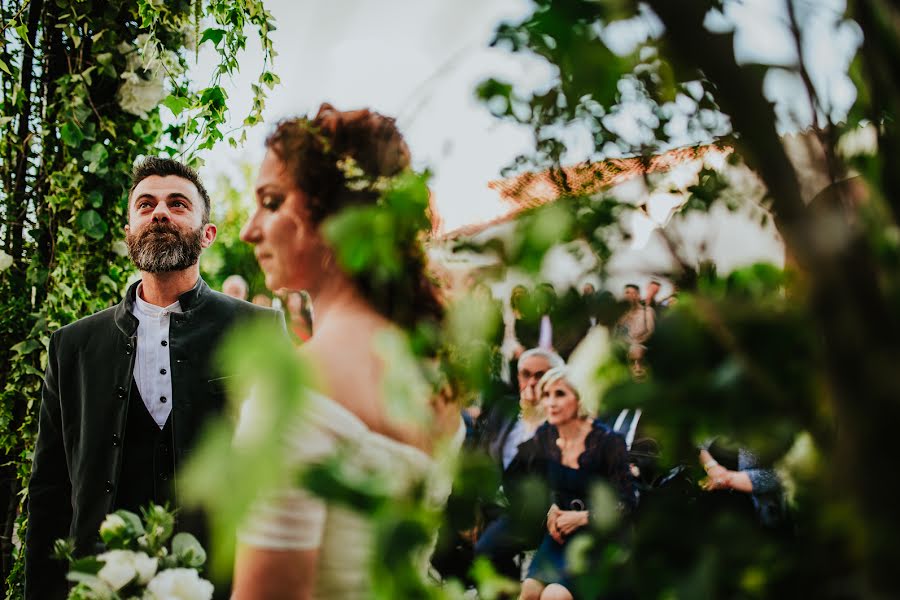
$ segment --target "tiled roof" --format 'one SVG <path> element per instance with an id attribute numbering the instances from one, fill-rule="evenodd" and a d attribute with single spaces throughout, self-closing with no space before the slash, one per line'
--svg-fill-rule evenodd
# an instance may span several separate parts
<path id="1" fill-rule="evenodd" d="M 587 162 L 559 169 L 539 172 L 528 172 L 506 179 L 491 181 L 487 186 L 497 191 L 502 199 L 510 205 L 511 210 L 503 215 L 484 222 L 467 225 L 446 233 L 440 238 L 448 240 L 474 235 L 490 227 L 513 219 L 522 212 L 551 202 L 568 193 L 575 195 L 589 195 L 636 177 L 668 170 L 679 164 L 702 157 L 711 151 L 730 152 L 731 148 L 722 148 L 712 145 L 678 148 L 655 156 L 611 159 L 595 163 Z"/>

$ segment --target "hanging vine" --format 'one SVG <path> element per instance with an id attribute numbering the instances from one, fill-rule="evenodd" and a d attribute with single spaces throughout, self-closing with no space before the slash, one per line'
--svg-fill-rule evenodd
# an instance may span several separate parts
<path id="1" fill-rule="evenodd" d="M 273 18 L 260 0 L 135 0 L 118 4 L 80 0 L 3 0 L 0 4 L 0 126 L 4 131 L 0 144 L 0 361 L 9 367 L 0 371 L 0 507 L 4 512 L 0 549 L 1 584 L 6 598 L 21 597 L 21 566 L 15 540 L 23 538 L 21 510 L 30 467 L 40 389 L 50 331 L 81 317 L 111 305 L 120 299 L 130 272 L 122 231 L 127 216 L 127 193 L 133 162 L 142 155 L 165 154 L 196 164 L 198 152 L 225 140 L 235 146 L 245 139 L 245 128 L 260 122 L 267 92 L 280 81 L 271 70 Z M 238 71 L 239 59 L 248 42 L 247 31 L 257 34 L 264 55 L 258 79 L 252 86 L 253 106 L 237 129 L 228 129 L 227 93 L 221 82 Z M 204 43 L 217 52 L 217 65 L 209 81 L 195 82 L 190 69 Z"/>

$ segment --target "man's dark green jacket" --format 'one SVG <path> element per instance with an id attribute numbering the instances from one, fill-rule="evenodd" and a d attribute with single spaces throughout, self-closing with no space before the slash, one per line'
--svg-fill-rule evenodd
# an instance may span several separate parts
<path id="1" fill-rule="evenodd" d="M 65 565 L 51 558 L 54 541 L 60 538 L 74 538 L 77 552 L 94 552 L 101 522 L 114 506 L 121 471 L 124 436 L 136 355 L 138 321 L 132 313 L 138 283 L 129 288 L 123 301 L 115 306 L 63 327 L 51 334 L 32 473 L 28 491 L 28 521 L 26 537 L 26 599 L 65 598 Z M 194 288 L 178 297 L 182 312 L 171 314 L 169 341 L 173 395 L 171 422 L 176 469 L 191 449 L 207 418 L 220 413 L 225 405 L 223 378 L 214 368 L 213 357 L 218 342 L 234 323 L 251 317 L 269 319 L 284 331 L 283 314 L 215 292 L 201 278 Z M 177 503 L 178 486 L 174 486 Z"/>

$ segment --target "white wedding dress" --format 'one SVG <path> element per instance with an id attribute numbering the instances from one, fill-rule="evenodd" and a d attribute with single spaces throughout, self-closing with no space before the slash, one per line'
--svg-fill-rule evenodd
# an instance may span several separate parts
<path id="1" fill-rule="evenodd" d="M 369 572 L 374 556 L 374 531 L 369 517 L 343 505 L 328 502 L 298 487 L 283 491 L 260 502 L 239 534 L 240 544 L 270 549 L 298 550 L 319 549 L 314 599 L 352 599 L 370 597 Z M 355 415 L 334 400 L 320 394 L 310 393 L 303 409 L 302 419 L 289 429 L 286 444 L 287 459 L 295 466 L 312 464 L 340 453 L 347 471 L 365 477 L 376 476 L 387 485 L 391 496 L 401 498 L 420 483 L 425 482 L 426 502 L 430 508 L 439 509 L 445 505 L 452 483 L 452 461 L 435 459 L 419 449 L 372 431 Z M 450 443 L 448 455 L 456 455 L 465 437 L 465 428 L 460 419 L 460 426 Z M 240 425 L 253 421 L 255 406 L 250 399 L 243 406 Z M 420 567 L 423 573 L 427 571 L 429 556 L 423 555 Z"/>

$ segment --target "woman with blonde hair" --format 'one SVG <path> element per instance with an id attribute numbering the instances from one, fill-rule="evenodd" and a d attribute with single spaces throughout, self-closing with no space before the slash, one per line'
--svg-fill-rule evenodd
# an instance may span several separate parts
<path id="1" fill-rule="evenodd" d="M 547 514 L 547 532 L 529 568 L 527 577 L 523 583 L 520 598 L 524 600 L 574 599 L 572 574 L 565 560 L 566 547 L 576 534 L 588 526 L 591 518 L 590 491 L 596 483 L 603 481 L 612 486 L 625 508 L 632 508 L 636 502 L 634 482 L 629 470 L 625 439 L 598 420 L 591 418 L 582 403 L 578 390 L 565 366 L 548 370 L 539 383 L 539 392 L 548 421 L 538 429 L 528 448 L 519 450 L 532 463 L 526 468 L 545 477 L 552 496 L 552 503 Z"/>

